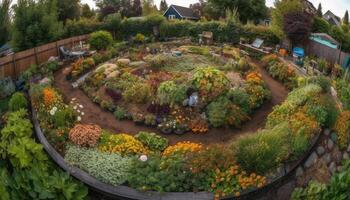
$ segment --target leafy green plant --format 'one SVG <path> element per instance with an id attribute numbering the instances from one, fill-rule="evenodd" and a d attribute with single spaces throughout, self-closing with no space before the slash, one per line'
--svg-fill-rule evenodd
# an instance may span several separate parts
<path id="1" fill-rule="evenodd" d="M 310 182 L 307 187 L 308 188 L 303 189 L 301 188 L 297 188 L 294 190 L 292 195 L 291 200 L 321 200 L 324 192 L 326 191 L 326 185 L 314 181 L 310 181 Z"/>
<path id="2" fill-rule="evenodd" d="M 210 124 L 215 127 L 220 127 L 226 124 L 227 114 L 227 108 L 230 103 L 229 99 L 224 96 L 223 96 L 221 97 L 220 97 L 216 100 L 210 103 L 207 108 L 208 119 Z"/>
<path id="3" fill-rule="evenodd" d="M 123 93 L 123 98 L 127 101 L 133 102 L 136 103 L 146 103 L 150 98 L 152 93 L 151 86 L 146 83 L 138 82 L 139 83 L 134 83 L 133 85 L 127 88 L 126 89 Z"/>
<path id="4" fill-rule="evenodd" d="M 157 97 L 161 105 L 170 105 L 174 106 L 176 104 L 182 104 L 182 103 L 185 99 L 187 95 L 186 93 L 187 89 L 186 86 L 177 84 L 173 81 L 168 81 L 161 83 L 161 84 L 158 88 L 157 93 Z"/>
<path id="5" fill-rule="evenodd" d="M 193 85 L 195 89 L 199 90 L 201 98 L 206 101 L 210 101 L 214 99 L 222 94 L 227 90 L 229 85 L 229 81 L 225 74 L 221 71 L 215 68 L 211 67 L 208 67 L 204 68 L 198 68 L 194 70 L 192 80 L 192 85 Z"/>
<path id="6" fill-rule="evenodd" d="M 123 184 L 127 179 L 128 174 L 128 170 L 130 163 L 130 158 L 124 158 L 118 154 L 103 153 L 98 151 L 97 149 L 82 148 L 77 146 L 69 146 L 66 153 L 65 158 L 66 162 L 71 165 L 76 166 L 87 172 L 101 181 L 110 184 L 117 186 Z"/>
<path id="7" fill-rule="evenodd" d="M 73 109 L 69 107 L 57 111 L 53 117 L 53 123 L 56 128 L 60 128 L 71 127 L 75 121 L 76 117 L 76 114 L 75 114 Z"/>
<path id="8" fill-rule="evenodd" d="M 123 107 L 117 106 L 115 112 L 113 113 L 115 117 L 119 120 L 123 120 L 127 118 L 127 112 Z"/>
<path id="9" fill-rule="evenodd" d="M 164 151 L 165 149 L 168 145 L 168 140 L 154 133 L 142 132 L 140 132 L 134 137 L 140 141 L 151 150 L 154 151 Z"/>
<path id="10" fill-rule="evenodd" d="M 17 111 L 23 108 L 24 109 L 28 106 L 28 102 L 26 98 L 23 93 L 19 92 L 18 92 L 14 94 L 11 98 L 9 102 L 9 109 L 12 111 Z"/>
<path id="11" fill-rule="evenodd" d="M 156 126 L 157 124 L 157 117 L 155 115 L 151 114 L 147 114 L 146 116 L 145 114 L 145 122 L 144 120 L 145 125 L 152 126 Z"/>
<path id="12" fill-rule="evenodd" d="M 86 198 L 88 191 L 86 187 L 81 183 L 76 182 L 66 173 L 55 169 L 51 169 L 48 171 L 44 171 L 38 167 L 30 169 L 22 170 L 15 170 L 12 175 L 12 180 L 9 186 L 11 193 L 11 199 L 21 199 L 25 200 L 38 199 L 57 199 L 78 200 L 82 200 Z"/>
<path id="13" fill-rule="evenodd" d="M 110 46 L 112 45 L 113 41 L 112 35 L 108 32 L 104 31 L 99 31 L 92 33 L 90 36 L 89 43 L 92 49 L 101 50 L 105 50 Z M 98 63 L 97 61 L 96 63 Z"/>

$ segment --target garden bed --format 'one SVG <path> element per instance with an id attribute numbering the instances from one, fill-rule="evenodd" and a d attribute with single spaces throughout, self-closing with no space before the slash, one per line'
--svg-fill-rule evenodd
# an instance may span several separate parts
<path id="1" fill-rule="evenodd" d="M 95 110 L 96 105 L 86 107 L 79 102 L 79 97 L 86 98 L 85 94 L 64 100 L 60 91 L 52 87 L 52 82 L 37 81 L 31 85 L 30 94 L 40 130 L 54 148 L 58 158 L 73 167 L 78 167 L 86 174 L 101 182 L 96 182 L 110 188 L 127 188 L 139 194 L 163 194 L 208 195 L 215 199 L 229 197 L 241 197 L 252 194 L 269 185 L 279 181 L 299 164 L 317 139 L 319 132 L 330 124 L 334 108 L 326 86 L 319 81 L 306 81 L 296 87 L 282 104 L 275 107 L 267 118 L 265 127 L 255 132 L 225 143 L 215 144 L 209 142 L 205 144 L 182 140 L 173 144 L 166 138 L 153 132 L 154 128 L 150 127 L 130 125 L 136 132 L 118 132 L 119 129 L 106 129 L 110 122 L 100 123 L 83 123 L 90 109 Z M 107 66 L 98 66 L 96 70 L 86 82 L 88 87 L 87 94 L 101 95 L 101 99 L 106 98 L 106 88 L 113 84 L 112 89 L 122 89 L 121 95 L 109 95 L 109 97 L 122 97 L 110 104 L 97 101 L 102 107 L 115 113 L 118 111 L 117 106 L 124 106 L 129 110 L 134 107 L 143 110 L 156 102 L 158 108 L 168 105 L 169 112 L 162 116 L 167 120 L 176 120 L 170 132 L 178 134 L 177 126 L 185 124 L 186 120 L 200 119 L 209 124 L 207 127 L 234 126 L 239 127 L 244 121 L 236 117 L 245 114 L 252 114 L 257 107 L 261 106 L 266 98 L 263 91 L 268 91 L 262 76 L 266 76 L 264 71 L 251 64 L 234 49 L 229 47 L 219 50 L 215 48 L 186 46 L 172 52 L 177 56 L 184 54 L 215 57 L 218 65 L 213 67 L 181 68 L 174 72 L 156 69 L 154 65 L 143 67 L 134 74 L 134 69 L 127 66 L 131 63 L 124 58 L 116 62 L 123 65 Z M 151 88 L 148 81 L 153 72 L 159 73 L 172 74 L 169 79 L 159 81 L 158 87 Z M 217 56 L 219 52 L 230 58 L 231 65 L 222 67 Z M 145 120 L 139 120 L 140 115 L 139 110 L 133 118 L 136 124 L 144 124 Z M 101 122 L 105 120 L 105 113 L 92 112 Z M 143 95 L 146 87 L 150 87 L 150 94 L 156 94 L 156 99 L 152 99 L 151 95 Z M 192 108 L 189 98 L 196 92 L 198 96 Z M 201 138 L 205 138 L 205 131 L 191 130 Z M 171 95 L 178 93 L 183 94 L 179 101 Z M 167 55 L 163 52 L 149 55 L 155 57 Z M 162 61 L 160 69 L 171 66 Z M 106 77 L 115 72 L 119 75 L 110 79 Z M 184 90 L 178 89 L 189 83 L 188 89 Z M 138 87 L 143 89 L 133 94 L 126 91 L 134 92 Z M 228 78 L 230 73 L 235 74 L 235 79 Z M 220 131 L 216 131 L 217 138 L 221 138 Z M 88 185 L 94 185 L 94 180 L 90 179 Z M 165 122 L 156 120 L 158 126 Z M 145 100 L 145 96 L 151 98 L 144 102 L 138 100 Z M 185 92 L 192 88 L 190 95 Z M 93 80 L 97 80 L 97 84 L 92 84 Z M 187 135 L 176 136 L 182 138 Z"/>

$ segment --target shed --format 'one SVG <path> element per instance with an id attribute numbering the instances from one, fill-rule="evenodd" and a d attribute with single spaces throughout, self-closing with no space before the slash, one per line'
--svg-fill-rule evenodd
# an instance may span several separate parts
<path id="1" fill-rule="evenodd" d="M 168 19 L 171 20 L 175 19 L 184 20 L 195 20 L 195 21 L 199 20 L 199 18 L 191 8 L 184 7 L 175 5 L 171 5 L 165 12 L 163 15 L 164 16 Z"/>

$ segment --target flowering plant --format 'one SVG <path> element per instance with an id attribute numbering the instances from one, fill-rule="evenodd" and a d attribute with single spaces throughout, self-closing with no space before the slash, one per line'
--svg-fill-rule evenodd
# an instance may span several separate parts
<path id="1" fill-rule="evenodd" d="M 102 130 L 99 126 L 95 125 L 87 125 L 77 124 L 74 128 L 70 130 L 69 135 L 69 139 L 75 144 L 81 146 L 86 146 L 91 147 L 95 146 L 100 137 Z"/>
<path id="2" fill-rule="evenodd" d="M 103 133 L 101 138 L 101 142 L 99 146 L 99 150 L 103 152 L 118 153 L 122 155 L 128 155 L 139 154 L 137 155 L 144 154 L 148 155 L 148 149 L 138 140 L 134 138 L 134 137 L 127 134 L 118 134 L 114 135 L 109 133 L 104 132 L 106 133 Z"/>
<path id="3" fill-rule="evenodd" d="M 188 141 L 186 142 L 180 142 L 175 145 L 167 147 L 164 151 L 163 154 L 163 156 L 170 156 L 178 153 L 183 154 L 185 154 L 191 152 L 197 152 L 201 150 L 202 148 L 202 144 L 197 143 L 193 143 Z"/>

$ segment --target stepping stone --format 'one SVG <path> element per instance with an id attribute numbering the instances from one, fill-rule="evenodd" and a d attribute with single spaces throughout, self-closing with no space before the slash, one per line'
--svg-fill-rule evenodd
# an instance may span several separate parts
<path id="1" fill-rule="evenodd" d="M 336 163 L 334 162 L 332 162 L 329 167 L 329 171 L 333 174 L 335 173 L 337 169 L 336 168 Z"/>
<path id="2" fill-rule="evenodd" d="M 309 157 L 304 164 L 305 169 L 306 168 L 309 168 L 317 162 L 318 157 L 316 153 L 314 151 Z"/>
<path id="3" fill-rule="evenodd" d="M 317 154 L 320 156 L 322 156 L 325 152 L 325 148 L 322 146 L 318 146 L 316 152 L 317 150 Z"/>
<path id="4" fill-rule="evenodd" d="M 304 172 L 303 168 L 300 166 L 299 166 L 296 171 L 296 177 L 299 177 L 303 176 Z"/>
<path id="5" fill-rule="evenodd" d="M 131 61 L 129 60 L 131 59 L 123 58 L 122 59 L 118 59 L 117 62 L 117 64 L 124 65 L 124 66 L 129 65 Z"/>
<path id="6" fill-rule="evenodd" d="M 334 144 L 333 140 L 329 139 L 328 138 L 327 146 L 329 150 L 332 150 L 334 146 Z"/>
<path id="7" fill-rule="evenodd" d="M 328 153 L 326 154 L 321 158 L 327 163 L 325 164 L 329 164 L 331 161 L 331 155 L 332 154 Z"/>

